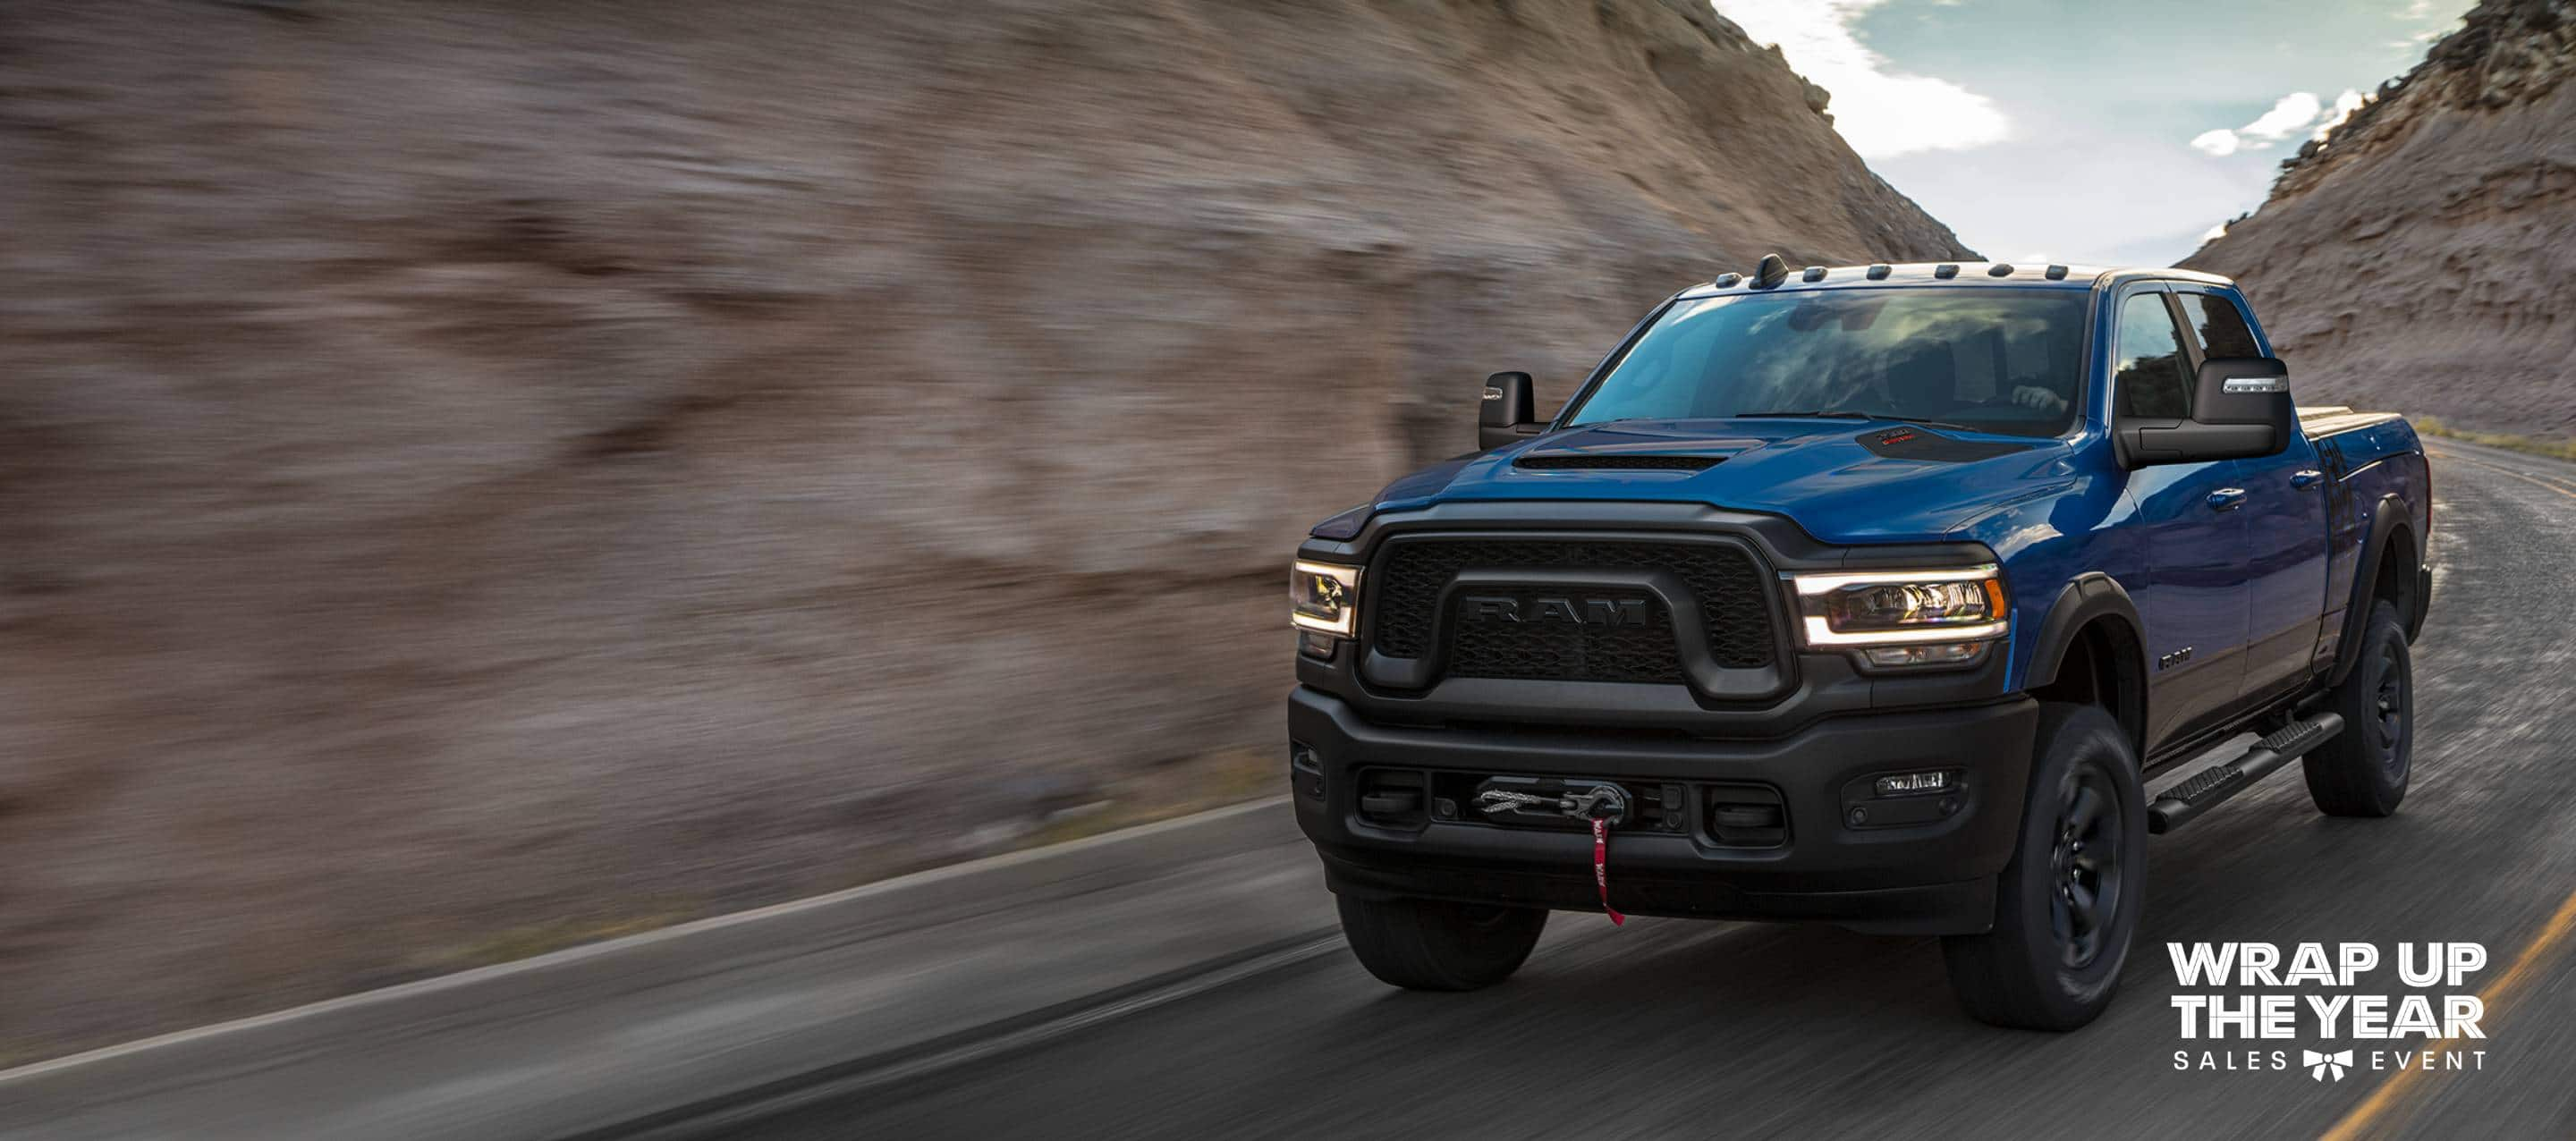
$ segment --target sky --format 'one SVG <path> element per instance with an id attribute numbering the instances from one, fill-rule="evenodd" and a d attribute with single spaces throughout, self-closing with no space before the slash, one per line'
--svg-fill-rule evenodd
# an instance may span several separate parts
<path id="1" fill-rule="evenodd" d="M 1778 43 L 1791 66 L 1829 91 L 1837 129 L 1876 172 L 1991 260 L 2106 265 L 2168 265 L 2188 255 L 2223 222 L 2260 206 L 2282 161 L 2378 87 L 2420 61 L 2433 40 L 2456 27 L 2470 0 L 1716 0 L 1715 8 L 1762 43 Z"/>

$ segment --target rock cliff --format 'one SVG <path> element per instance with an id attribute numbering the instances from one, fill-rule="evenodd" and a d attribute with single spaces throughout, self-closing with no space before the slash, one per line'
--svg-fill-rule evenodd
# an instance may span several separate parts
<path id="1" fill-rule="evenodd" d="M 2567 378 L 2576 361 L 2576 82 L 2576 7 L 2561 0 L 2485 0 L 2411 72 L 2386 84 L 2342 125 L 2286 163 L 2267 203 L 2182 264 L 2235 277 L 2245 284 L 2286 361 L 2302 403 L 2340 403 L 2428 414 L 2468 427 L 2562 438 L 2576 431 L 2576 407 Z"/>
<path id="2" fill-rule="evenodd" d="M 1266 791 L 1288 666 L 1283 561 L 1301 530 L 1420 460 L 1472 448 L 1473 389 L 1489 370 L 1530 368 L 1553 401 L 1663 293 L 1778 249 L 1794 262 L 1968 256 L 1947 231 L 1870 173 L 1829 128 L 1824 95 L 1699 2 L 1158 0 L 678 3 L 27 2 L 0 13 L 0 596 L 0 1052 L 21 1058 L 284 1004 L 633 926 L 750 905 L 1013 844 L 1050 810 L 1206 777 L 1210 754 L 1253 749 Z"/>

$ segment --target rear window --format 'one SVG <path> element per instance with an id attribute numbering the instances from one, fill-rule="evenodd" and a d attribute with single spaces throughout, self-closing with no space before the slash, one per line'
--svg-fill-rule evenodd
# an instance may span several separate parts
<path id="1" fill-rule="evenodd" d="M 2187 320 L 2197 335 L 2205 357 L 2245 358 L 2262 356 L 2251 330 L 2238 308 L 2226 298 L 2214 294 L 2181 293 L 2176 296 L 2184 308 Z"/>
<path id="2" fill-rule="evenodd" d="M 1980 430 L 2031 436 L 2055 436 L 2071 425 L 2078 390 L 2088 291 L 1994 286 L 1922 287 L 1735 294 L 1678 302 L 1634 344 L 1568 421 L 1577 425 L 1621 419 L 1720 418 L 1755 413 L 1838 411 L 1945 421 Z"/>

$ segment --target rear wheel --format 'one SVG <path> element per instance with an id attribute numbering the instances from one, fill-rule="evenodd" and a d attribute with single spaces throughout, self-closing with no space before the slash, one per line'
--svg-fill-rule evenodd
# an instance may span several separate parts
<path id="1" fill-rule="evenodd" d="M 1368 900 L 1341 894 L 1336 900 L 1346 940 L 1362 965 L 1383 982 L 1410 989 L 1449 991 L 1475 990 L 1504 980 L 1526 960 L 1542 932 L 1547 918 L 1546 910 L 1416 899 Z"/>
<path id="2" fill-rule="evenodd" d="M 2354 669 L 2332 695 L 2329 706 L 2345 721 L 2342 732 L 2301 759 L 2307 784 L 2317 808 L 2328 815 L 2355 817 L 2391 816 L 2405 795 L 2411 774 L 2412 715 L 2411 656 L 2395 606 L 2385 600 L 2373 602 Z"/>
<path id="3" fill-rule="evenodd" d="M 2065 1031 L 2087 1023 L 2109 1004 L 2143 909 L 2146 817 L 2133 747 L 2110 713 L 2096 706 L 2050 703 L 2041 709 L 2019 846 L 1998 879 L 1995 925 L 1984 934 L 1944 937 L 1943 950 L 1952 989 L 1965 1012 L 1982 1022 L 2011 1027 Z"/>

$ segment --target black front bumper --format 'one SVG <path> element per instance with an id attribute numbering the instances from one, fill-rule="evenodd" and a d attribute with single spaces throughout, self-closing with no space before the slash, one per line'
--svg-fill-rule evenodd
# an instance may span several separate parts
<path id="1" fill-rule="evenodd" d="M 1874 933 L 1969 934 L 1991 926 L 1995 878 L 2015 847 L 2038 707 L 2026 697 L 1962 708 L 1836 716 L 1780 738 L 1735 740 L 1555 729 L 1397 727 L 1370 723 L 1337 696 L 1302 686 L 1290 697 L 1290 735 L 1305 770 L 1293 779 L 1299 823 L 1320 852 L 1333 891 L 1380 897 L 1407 896 L 1599 911 L 1588 831 L 1485 824 L 1470 807 L 1450 802 L 1446 816 L 1391 823 L 1362 817 L 1361 784 L 1393 771 L 1421 773 L 1436 787 L 1489 775 L 1594 778 L 1680 791 L 1681 809 L 1659 828 L 1613 829 L 1607 862 L 1611 904 L 1624 912 L 1685 917 L 1824 921 Z M 1721 838 L 1706 809 L 1746 788 L 1772 789 L 1785 816 L 1784 835 L 1759 847 Z M 1946 807 L 1920 794 L 1878 797 L 1875 776 L 1950 769 L 1959 779 Z"/>

